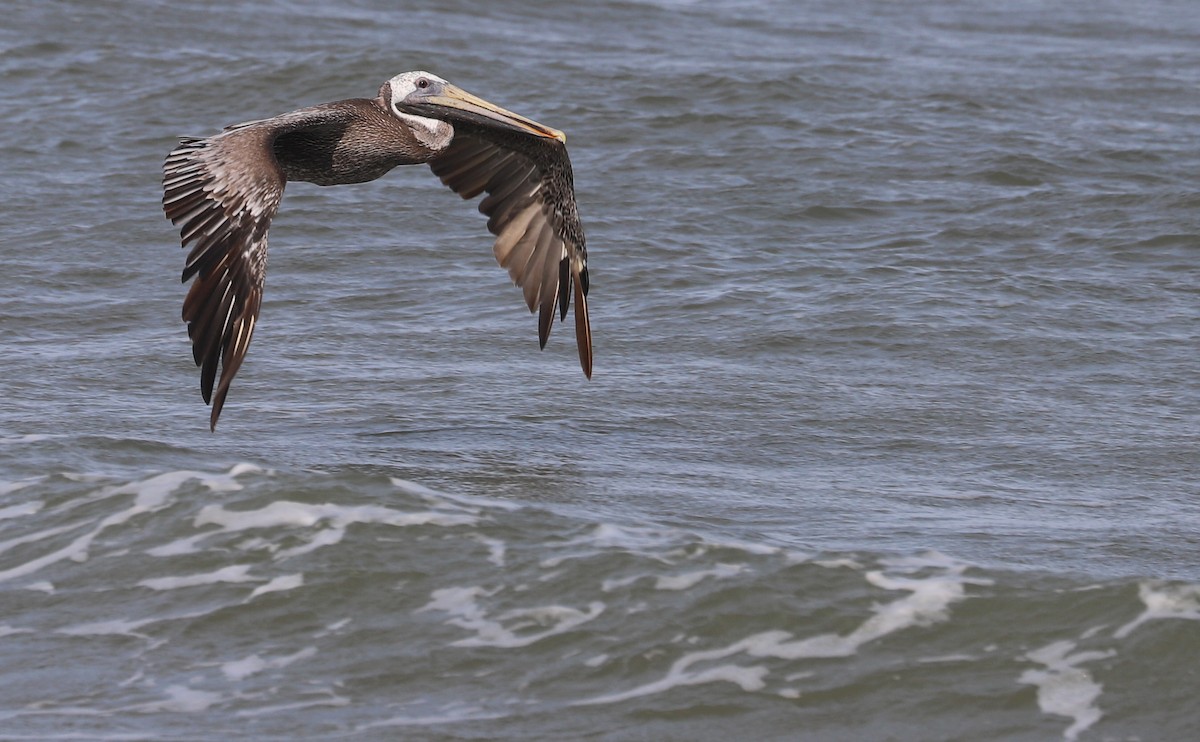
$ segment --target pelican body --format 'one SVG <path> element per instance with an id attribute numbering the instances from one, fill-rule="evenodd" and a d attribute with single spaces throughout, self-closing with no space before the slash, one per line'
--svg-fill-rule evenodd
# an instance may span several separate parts
<path id="1" fill-rule="evenodd" d="M 267 233 L 288 181 L 303 181 L 325 186 L 373 181 L 399 165 L 428 164 L 441 181 L 467 200 L 486 192 L 479 206 L 495 239 L 493 253 L 522 292 L 529 310 L 539 312 L 539 344 L 544 348 L 556 313 L 565 320 L 573 293 L 576 336 L 581 366 L 589 379 L 592 371 L 592 346 L 586 299 L 588 288 L 585 239 L 576 209 L 572 172 L 563 133 L 484 101 L 430 73 L 417 71 L 398 75 L 385 82 L 374 99 L 350 99 L 317 105 L 270 118 L 233 125 L 209 138 L 184 138 L 165 160 L 163 208 L 168 219 L 180 228 L 182 246 L 190 247 L 181 280 L 194 279 L 182 306 L 196 363 L 201 369 L 201 393 L 211 406 L 210 427 L 214 431 L 232 381 L 245 357 L 260 310 L 266 267 Z"/>

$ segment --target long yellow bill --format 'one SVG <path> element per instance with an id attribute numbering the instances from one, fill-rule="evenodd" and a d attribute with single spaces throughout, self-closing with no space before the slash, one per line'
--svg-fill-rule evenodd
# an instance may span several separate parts
<path id="1" fill-rule="evenodd" d="M 538 136 L 555 139 L 565 144 L 566 136 L 562 131 L 546 126 L 477 97 L 451 84 L 446 83 L 441 86 L 439 92 L 422 98 L 420 102 L 402 106 L 406 109 L 412 109 L 414 113 L 422 114 L 421 110 L 425 105 L 451 109 L 468 114 L 469 118 L 483 119 L 482 123 L 498 124 L 506 128 Z"/>

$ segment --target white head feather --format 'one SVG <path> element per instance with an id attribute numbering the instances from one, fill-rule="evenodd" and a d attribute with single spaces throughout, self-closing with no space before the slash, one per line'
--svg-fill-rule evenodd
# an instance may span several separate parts
<path id="1" fill-rule="evenodd" d="M 419 84 L 423 81 L 447 83 L 444 79 L 425 71 L 410 71 L 395 76 L 387 82 L 391 92 L 390 105 L 394 114 L 410 125 L 414 134 L 424 144 L 434 150 L 440 150 L 447 146 L 453 135 L 453 129 L 451 125 L 443 121 L 402 112 L 397 106 L 407 97 L 426 85 Z"/>

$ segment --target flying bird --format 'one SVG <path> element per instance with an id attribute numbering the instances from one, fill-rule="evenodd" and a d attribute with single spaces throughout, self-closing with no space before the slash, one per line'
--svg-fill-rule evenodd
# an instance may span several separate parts
<path id="1" fill-rule="evenodd" d="M 576 337 L 581 366 L 588 379 L 592 373 L 592 341 L 586 301 L 588 289 L 585 237 L 576 209 L 572 171 L 563 133 L 489 103 L 428 72 L 414 71 L 394 76 L 380 87 L 378 97 L 335 101 L 229 127 L 209 138 L 183 138 L 165 160 L 163 208 L 168 219 L 180 227 L 182 247 L 192 246 L 182 272 L 183 283 L 194 278 L 181 310 L 201 374 L 201 396 L 211 405 L 210 428 L 214 431 L 231 383 L 245 357 L 259 315 L 267 261 L 267 233 L 288 181 L 304 181 L 324 186 L 367 182 L 381 177 L 396 166 L 427 163 L 440 180 L 465 200 L 486 193 L 479 205 L 494 240 L 494 256 L 520 289 L 531 312 L 538 311 L 539 344 L 544 348 L 556 313 L 564 322 L 573 294 Z"/>

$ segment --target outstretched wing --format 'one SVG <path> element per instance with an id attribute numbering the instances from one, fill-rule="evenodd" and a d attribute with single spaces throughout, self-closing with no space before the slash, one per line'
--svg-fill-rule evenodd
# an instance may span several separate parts
<path id="1" fill-rule="evenodd" d="M 201 390 L 205 402 L 212 405 L 210 425 L 214 430 L 231 382 L 244 360 L 260 310 L 267 260 L 267 232 L 284 190 L 285 177 L 271 150 L 276 131 L 262 121 L 229 129 L 209 139 L 185 138 L 167 157 L 164 166 L 164 211 L 172 223 L 180 226 L 182 246 L 192 245 L 182 273 L 183 282 L 196 277 L 184 301 L 182 316 L 187 323 L 196 364 L 201 367 Z M 214 391 L 219 363 L 221 372 Z"/>
<path id="2" fill-rule="evenodd" d="M 182 307 L 197 365 L 201 367 L 201 389 L 204 400 L 212 405 L 210 424 L 214 430 L 231 382 L 244 360 L 260 310 L 267 259 L 267 233 L 288 179 L 305 180 L 324 185 L 359 182 L 376 178 L 399 163 L 424 161 L 425 157 L 405 150 L 410 139 L 396 134 L 395 123 L 373 100 L 350 99 L 310 107 L 262 120 L 235 125 L 208 139 L 185 138 L 165 159 L 163 209 L 172 223 L 180 226 L 183 247 L 192 246 L 181 277 L 184 282 L 196 276 Z M 358 125 L 354 138 L 346 132 Z"/>
<path id="3" fill-rule="evenodd" d="M 466 200 L 487 192 L 478 210 L 489 217 L 488 230 L 496 236 L 493 254 L 518 287 L 522 288 L 529 311 L 539 311 L 539 343 L 545 347 L 556 311 L 565 320 L 574 287 L 576 336 L 581 366 L 590 379 L 592 371 L 592 343 L 586 300 L 588 285 L 585 239 L 576 208 L 571 166 L 565 147 L 560 141 L 479 130 L 456 123 L 454 139 L 444 152 L 429 162 L 435 175 Z"/>

